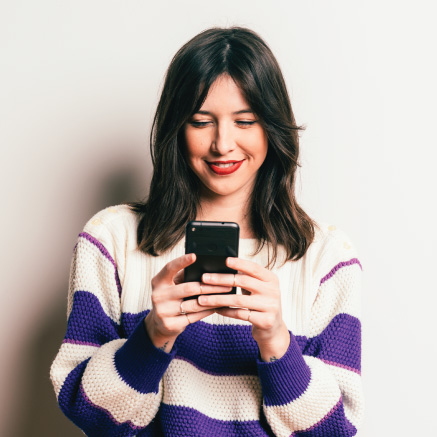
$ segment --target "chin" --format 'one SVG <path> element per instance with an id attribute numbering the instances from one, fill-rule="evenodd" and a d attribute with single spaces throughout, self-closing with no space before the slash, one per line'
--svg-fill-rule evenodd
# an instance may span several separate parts
<path id="1" fill-rule="evenodd" d="M 232 187 L 223 187 L 223 185 L 220 186 L 208 185 L 202 183 L 204 190 L 205 194 L 215 195 L 224 196 L 232 194 L 239 190 L 235 187 L 235 185 Z"/>
<path id="2" fill-rule="evenodd" d="M 214 195 L 221 196 L 229 196 L 234 195 L 238 193 L 244 196 L 246 192 L 249 197 L 252 190 L 247 187 L 244 185 L 238 185 L 234 184 L 230 184 L 227 186 L 222 186 L 224 185 L 218 186 L 207 186 L 207 191 L 212 194 Z"/>

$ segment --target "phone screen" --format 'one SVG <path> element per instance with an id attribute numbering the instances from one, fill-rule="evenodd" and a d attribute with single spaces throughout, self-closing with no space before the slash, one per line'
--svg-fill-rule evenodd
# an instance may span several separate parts
<path id="1" fill-rule="evenodd" d="M 200 282 L 203 273 L 226 273 L 235 274 L 237 271 L 226 266 L 225 262 L 227 257 L 238 257 L 239 235 L 239 227 L 237 223 L 229 222 L 191 221 L 186 225 L 185 236 L 185 253 L 196 253 L 196 262 L 184 269 L 184 282 Z M 236 293 L 236 288 L 234 287 L 230 293 Z M 190 298 L 197 298 L 195 296 Z"/>

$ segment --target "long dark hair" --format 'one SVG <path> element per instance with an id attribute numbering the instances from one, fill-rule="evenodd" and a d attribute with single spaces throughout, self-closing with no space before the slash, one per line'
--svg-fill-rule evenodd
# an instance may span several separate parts
<path id="1" fill-rule="evenodd" d="M 140 216 L 137 237 L 139 249 L 146 253 L 156 256 L 168 250 L 183 238 L 186 222 L 195 219 L 199 202 L 199 181 L 188 165 L 184 157 L 184 125 L 200 108 L 207 96 L 210 87 L 221 74 L 228 74 L 240 88 L 250 107 L 258 117 L 268 136 L 268 150 L 266 159 L 258 172 L 250 204 L 251 223 L 253 232 L 259 242 L 257 253 L 267 243 L 271 245 L 270 264 L 276 261 L 278 245 L 284 245 L 287 260 L 297 260 L 303 256 L 314 238 L 316 224 L 297 203 L 295 196 L 295 181 L 299 155 L 299 142 L 298 131 L 302 128 L 296 125 L 287 90 L 279 65 L 266 43 L 254 31 L 239 27 L 225 28 L 211 28 L 200 33 L 185 44 L 175 55 L 167 71 L 161 97 L 155 114 L 150 137 L 150 148 L 154 170 L 148 198 L 145 202 L 130 203 L 130 208 Z"/>

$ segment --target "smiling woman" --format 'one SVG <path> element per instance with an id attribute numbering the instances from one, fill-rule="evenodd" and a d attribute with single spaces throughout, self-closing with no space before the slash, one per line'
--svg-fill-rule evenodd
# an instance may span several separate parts
<path id="1" fill-rule="evenodd" d="M 105 209 L 92 218 L 79 236 L 71 266 L 67 333 L 50 372 L 60 407 L 69 418 L 90 436 L 130 436 L 137 435 L 200 436 L 353 436 L 358 431 L 362 419 L 360 293 L 361 265 L 347 236 L 333 226 L 313 221 L 298 205 L 294 193 L 299 154 L 298 132 L 282 73 L 270 49 L 258 35 L 249 29 L 235 27 L 228 29 L 211 28 L 194 37 L 179 50 L 169 66 L 150 137 L 154 172 L 147 201 Z M 184 253 L 184 228 L 191 220 L 238 222 L 241 232 L 239 257 L 227 257 L 226 265 L 238 273 L 205 273 L 199 282 L 183 282 L 183 270 L 194 263 L 197 255 Z M 243 291 L 237 294 L 228 293 L 235 286 Z"/>
<path id="2" fill-rule="evenodd" d="M 211 87 L 207 96 L 201 107 L 185 125 L 185 154 L 188 165 L 200 181 L 200 195 L 204 202 L 214 203 L 217 196 L 227 196 L 226 201 L 229 205 L 233 204 L 241 209 L 241 205 L 246 205 L 246 210 L 249 206 L 247 203 L 253 190 L 257 173 L 267 156 L 268 140 L 265 130 L 249 106 L 239 87 L 229 75 L 223 74 L 217 78 Z M 240 222 L 243 226 L 241 236 L 249 236 L 250 223 Z"/>
<path id="3" fill-rule="evenodd" d="M 232 219 L 240 224 L 242 236 L 254 236 L 259 251 L 268 242 L 271 250 L 270 264 L 275 261 L 279 245 L 285 249 L 287 259 L 298 259 L 303 256 L 314 237 L 314 222 L 297 203 L 295 196 L 295 180 L 299 159 L 299 143 L 298 132 L 301 128 L 296 124 L 285 82 L 277 61 L 266 43 L 255 33 L 247 29 L 235 28 L 228 29 L 209 29 L 194 37 L 177 52 L 168 68 L 162 94 L 155 115 L 150 138 L 151 153 L 154 169 L 148 202 L 133 204 L 132 208 L 139 214 L 138 242 L 140 250 L 155 255 L 167 251 L 183 238 L 185 223 L 210 216 L 211 220 Z M 211 148 L 208 158 L 213 163 L 219 159 L 222 147 L 234 147 L 237 140 L 244 135 L 251 148 L 260 143 L 262 131 L 267 142 L 267 154 L 256 175 L 252 191 L 246 191 L 246 198 L 233 205 L 217 195 L 212 203 L 205 192 L 214 193 L 202 181 L 194 168 L 187 163 L 188 142 Z M 224 189 L 233 183 L 222 178 L 220 184 L 215 184 L 215 189 Z M 210 168 L 223 173 L 221 166 L 213 164 Z M 233 103 L 227 103 L 223 91 Z"/>

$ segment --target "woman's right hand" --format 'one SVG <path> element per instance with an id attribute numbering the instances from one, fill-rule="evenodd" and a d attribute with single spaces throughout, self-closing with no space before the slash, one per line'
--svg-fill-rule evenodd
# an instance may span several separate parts
<path id="1" fill-rule="evenodd" d="M 145 319 L 145 326 L 152 343 L 158 348 L 166 352 L 170 351 L 178 335 L 182 333 L 188 325 L 196 322 L 214 313 L 214 307 L 199 306 L 197 298 L 184 301 L 184 298 L 201 294 L 222 293 L 231 291 L 232 287 L 203 284 L 199 282 L 183 283 L 183 269 L 195 262 L 196 258 L 195 254 L 186 254 L 167 263 L 163 268 L 151 281 L 152 291 L 152 309 Z"/>

